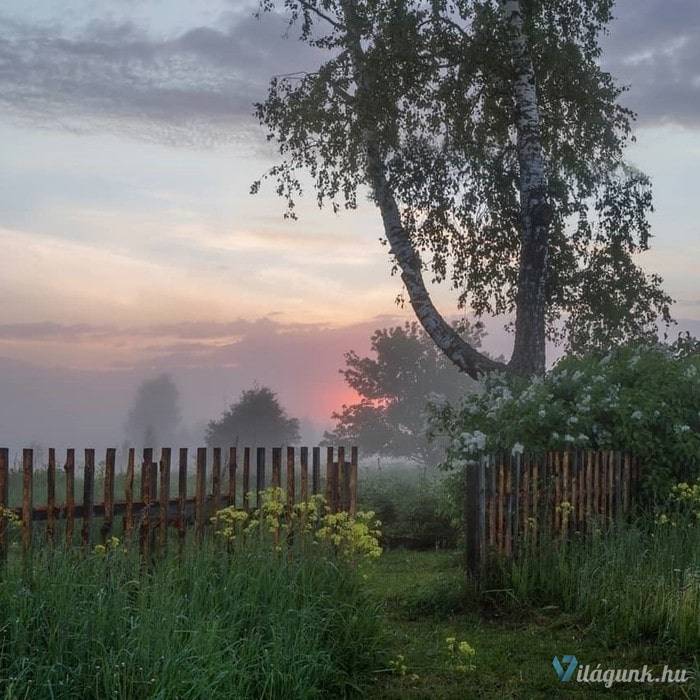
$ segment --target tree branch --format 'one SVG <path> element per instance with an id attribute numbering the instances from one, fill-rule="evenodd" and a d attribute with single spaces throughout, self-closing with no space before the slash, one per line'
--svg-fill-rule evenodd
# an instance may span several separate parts
<path id="1" fill-rule="evenodd" d="M 433 303 L 424 282 L 420 257 L 403 225 L 396 200 L 385 174 L 385 167 L 375 133 L 367 127 L 362 133 L 367 159 L 367 173 L 371 189 L 382 216 L 385 234 L 392 254 L 401 271 L 401 277 L 409 297 L 409 301 L 421 325 L 434 342 L 457 367 L 476 380 L 486 372 L 506 369 L 505 365 L 486 356 L 467 343 L 441 315 Z M 352 0 L 342 0 L 341 4 L 345 18 L 348 47 L 352 57 L 358 94 L 370 93 L 369 79 L 364 72 L 365 58 L 357 28 L 357 18 Z"/>

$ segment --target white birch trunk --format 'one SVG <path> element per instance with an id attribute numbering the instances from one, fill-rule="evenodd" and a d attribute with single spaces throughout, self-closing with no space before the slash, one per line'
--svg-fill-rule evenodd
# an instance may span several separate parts
<path id="1" fill-rule="evenodd" d="M 545 317 L 546 307 L 545 290 L 548 256 L 549 232 L 552 213 L 547 194 L 548 189 L 544 154 L 541 139 L 539 108 L 533 63 L 529 51 L 520 0 L 503 0 L 503 13 L 510 32 L 510 50 L 516 74 L 514 93 L 517 115 L 517 145 L 519 165 L 519 183 L 521 210 L 521 243 L 516 310 L 516 328 L 514 349 L 509 365 L 515 371 L 523 375 L 543 374 L 545 369 Z"/>

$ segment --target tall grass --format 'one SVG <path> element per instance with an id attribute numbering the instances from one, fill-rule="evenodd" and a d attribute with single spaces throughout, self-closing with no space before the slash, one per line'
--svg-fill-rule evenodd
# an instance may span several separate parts
<path id="1" fill-rule="evenodd" d="M 144 572 L 135 553 L 118 550 L 105 555 L 46 549 L 36 552 L 31 570 L 24 569 L 18 556 L 0 574 L 0 698 L 51 698 L 203 698 L 291 698 L 344 697 L 353 693 L 376 661 L 380 637 L 379 616 L 364 591 L 361 576 L 341 562 L 307 550 L 301 558 L 253 544 L 232 554 L 207 542 L 200 548 L 188 548 L 181 561 L 174 554 Z"/>
<path id="2" fill-rule="evenodd" d="M 511 562 L 499 561 L 490 572 L 486 587 L 504 593 L 517 605 L 556 605 L 592 626 L 594 630 L 610 641 L 646 641 L 666 642 L 681 650 L 696 651 L 700 648 L 700 524 L 677 526 L 656 526 L 643 520 L 633 524 L 624 524 L 584 539 L 575 539 L 566 543 L 546 542 L 537 547 L 526 548 Z"/>

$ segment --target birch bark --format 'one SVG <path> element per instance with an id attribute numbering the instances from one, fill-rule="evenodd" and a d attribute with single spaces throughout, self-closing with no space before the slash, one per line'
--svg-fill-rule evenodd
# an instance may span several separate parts
<path id="1" fill-rule="evenodd" d="M 521 216 L 521 243 L 516 308 L 515 343 L 509 366 L 514 372 L 525 375 L 543 375 L 545 368 L 545 314 L 546 308 L 545 291 L 548 257 L 549 235 L 552 212 L 548 197 L 548 188 L 540 126 L 540 119 L 534 70 L 525 32 L 522 7 L 520 0 L 503 0 L 503 14 L 510 33 L 510 50 L 515 71 L 514 94 L 517 112 L 516 122 Z"/>
<path id="2" fill-rule="evenodd" d="M 421 325 L 434 342 L 457 367 L 475 379 L 487 372 L 499 369 L 504 370 L 505 366 L 484 355 L 468 344 L 441 315 L 433 303 L 423 280 L 421 259 L 403 225 L 397 202 L 386 176 L 386 171 L 376 137 L 368 124 L 362 132 L 367 162 L 367 175 L 373 195 L 382 216 L 384 231 L 392 253 L 401 271 L 401 277 L 411 305 Z M 370 94 L 370 76 L 366 75 L 364 58 L 357 18 L 352 0 L 342 0 L 341 5 L 345 21 L 348 48 L 352 58 L 357 88 L 355 99 L 362 101 Z"/>

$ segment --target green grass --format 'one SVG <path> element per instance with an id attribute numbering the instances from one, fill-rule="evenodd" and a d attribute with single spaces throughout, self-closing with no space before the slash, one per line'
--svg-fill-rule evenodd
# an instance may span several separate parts
<path id="1" fill-rule="evenodd" d="M 632 698 L 700 698 L 697 686 L 673 687 L 665 684 L 661 690 L 648 685 L 616 685 L 607 692 L 604 687 L 570 683 L 564 686 L 557 678 L 551 666 L 553 655 L 575 654 L 580 661 L 605 668 L 642 667 L 645 663 L 659 669 L 665 662 L 674 667 L 698 670 L 698 655 L 679 652 L 662 645 L 623 642 L 610 644 L 574 618 L 552 607 L 515 610 L 484 606 L 474 589 L 464 583 L 460 555 L 453 552 L 412 552 L 397 550 L 385 554 L 369 581 L 370 590 L 377 598 L 385 601 L 390 654 L 395 657 L 403 654 L 406 671 L 402 676 L 388 668 L 380 674 L 369 697 L 385 699 L 542 698 L 561 697 L 584 698 L 609 697 Z M 467 641 L 476 649 L 473 672 L 456 672 L 444 641 L 448 636 Z"/>
<path id="2" fill-rule="evenodd" d="M 249 546 L 234 555 L 210 545 L 189 548 L 182 562 L 174 555 L 147 571 L 140 569 L 137 555 L 117 551 L 106 556 L 42 549 L 35 553 L 31 572 L 24 570 L 20 558 L 13 556 L 0 578 L 0 696 L 6 700 L 56 698 L 135 698 L 285 698 L 343 697 L 357 693 L 376 664 L 381 629 L 375 603 L 367 597 L 360 575 L 341 563 L 310 552 L 289 557 L 267 548 Z"/>
<path id="3" fill-rule="evenodd" d="M 545 544 L 532 551 L 525 550 L 515 561 L 504 561 L 493 570 L 486 586 L 500 590 L 491 596 L 501 604 L 513 609 L 554 605 L 595 629 L 597 634 L 612 643 L 622 640 L 629 642 L 654 642 L 688 652 L 700 649 L 700 523 L 675 527 L 670 525 L 658 526 L 641 520 L 630 524 L 622 524 L 608 532 L 570 541 L 562 545 L 558 542 Z"/>

